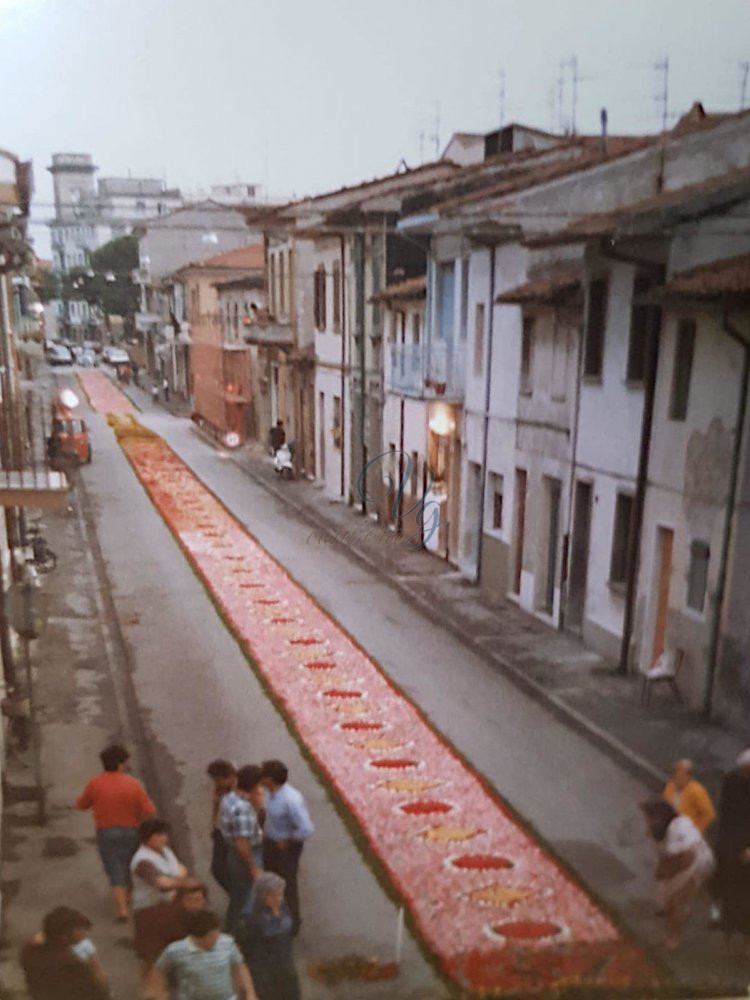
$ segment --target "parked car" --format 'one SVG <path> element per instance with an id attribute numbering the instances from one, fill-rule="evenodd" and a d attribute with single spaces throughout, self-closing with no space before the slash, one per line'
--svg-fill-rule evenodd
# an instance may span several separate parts
<path id="1" fill-rule="evenodd" d="M 98 366 L 99 362 L 98 357 L 92 349 L 84 348 L 81 352 L 77 362 L 83 367 L 89 368 Z"/>
<path id="2" fill-rule="evenodd" d="M 102 356 L 103 360 L 110 365 L 127 364 L 130 360 L 127 351 L 121 348 L 112 346 L 109 346 L 104 349 Z"/>
<path id="3" fill-rule="evenodd" d="M 46 356 L 47 362 L 51 365 L 69 365 L 73 363 L 73 356 L 69 348 L 57 342 L 53 342 L 47 347 Z"/>

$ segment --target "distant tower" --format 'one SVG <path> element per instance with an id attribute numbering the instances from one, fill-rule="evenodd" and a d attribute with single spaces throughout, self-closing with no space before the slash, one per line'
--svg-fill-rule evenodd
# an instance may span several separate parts
<path id="1" fill-rule="evenodd" d="M 96 193 L 94 175 L 97 169 L 90 154 L 58 153 L 52 155 L 52 164 L 47 168 L 53 176 L 56 221 L 70 220 L 76 217 L 75 208 L 82 200 L 92 199 Z"/>

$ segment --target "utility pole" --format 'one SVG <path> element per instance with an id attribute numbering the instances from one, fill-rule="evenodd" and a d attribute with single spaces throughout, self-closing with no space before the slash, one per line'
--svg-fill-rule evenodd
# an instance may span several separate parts
<path id="1" fill-rule="evenodd" d="M 566 131 L 564 122 L 563 113 L 564 85 L 565 79 L 564 75 L 565 63 L 562 59 L 559 64 L 559 73 L 557 83 L 557 115 L 558 129 L 561 134 L 565 134 Z"/>
<path id="2" fill-rule="evenodd" d="M 578 63 L 577 56 L 573 55 L 570 59 L 572 91 L 571 129 L 572 134 L 576 135 L 577 101 L 577 95 L 579 78 L 578 75 Z"/>
<path id="3" fill-rule="evenodd" d="M 741 73 L 740 96 L 739 110 L 741 111 L 745 108 L 748 78 L 750 71 L 750 61 L 744 61 L 739 64 Z"/>
<path id="4" fill-rule="evenodd" d="M 419 155 L 420 163 L 425 163 L 425 132 L 423 128 L 419 134 Z"/>

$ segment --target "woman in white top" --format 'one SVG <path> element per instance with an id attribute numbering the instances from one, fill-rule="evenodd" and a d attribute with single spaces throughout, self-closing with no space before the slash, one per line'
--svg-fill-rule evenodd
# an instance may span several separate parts
<path id="1" fill-rule="evenodd" d="M 673 807 L 662 799 L 654 799 L 643 803 L 642 808 L 650 834 L 656 844 L 658 857 L 656 877 L 660 900 L 666 916 L 667 932 L 664 944 L 668 950 L 674 950 L 680 944 L 682 925 L 694 897 L 706 884 L 714 869 L 714 858 L 711 850 L 693 821 L 686 816 L 677 814 Z"/>
<path id="2" fill-rule="evenodd" d="M 173 901 L 176 889 L 182 884 L 187 875 L 187 870 L 178 860 L 168 845 L 168 823 L 156 818 L 144 820 L 139 829 L 141 845 L 134 855 L 130 865 L 132 880 L 132 904 L 134 913 L 135 951 L 141 962 L 142 985 L 145 987 L 154 963 L 171 939 L 170 933 L 173 925 Z"/>

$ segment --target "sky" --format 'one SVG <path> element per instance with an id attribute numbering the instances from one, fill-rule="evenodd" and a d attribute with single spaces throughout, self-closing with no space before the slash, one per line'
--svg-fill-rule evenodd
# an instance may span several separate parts
<path id="1" fill-rule="evenodd" d="M 91 152 L 102 176 L 157 176 L 187 192 L 235 180 L 261 184 L 273 199 L 316 193 L 395 171 L 402 159 L 411 167 L 441 151 L 454 131 L 490 131 L 503 122 L 520 121 L 546 129 L 570 128 L 573 107 L 572 56 L 577 60 L 576 128 L 580 132 L 598 132 L 600 108 L 607 107 L 610 133 L 643 133 L 661 128 L 665 74 L 657 64 L 669 59 L 667 110 L 671 123 L 698 98 L 710 110 L 739 110 L 743 61 L 750 60 L 750 3 L 741 0 L 344 0 L 0 0 L 0 147 L 33 161 L 36 191 L 31 232 L 38 254 L 49 254 L 43 221 L 52 215 L 52 180 L 46 169 L 53 152 Z"/>

